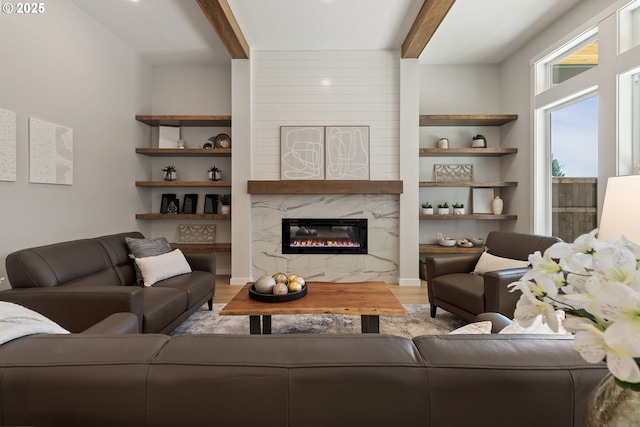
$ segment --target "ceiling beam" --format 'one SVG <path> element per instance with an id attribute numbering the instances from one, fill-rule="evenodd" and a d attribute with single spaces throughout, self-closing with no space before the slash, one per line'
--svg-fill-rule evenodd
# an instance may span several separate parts
<path id="1" fill-rule="evenodd" d="M 455 2 L 455 0 L 425 0 L 415 20 L 402 45 L 402 58 L 418 58 L 437 29 Z"/>
<path id="2" fill-rule="evenodd" d="M 207 18 L 228 51 L 232 59 L 249 59 L 249 46 L 235 18 L 227 0 L 196 0 Z"/>

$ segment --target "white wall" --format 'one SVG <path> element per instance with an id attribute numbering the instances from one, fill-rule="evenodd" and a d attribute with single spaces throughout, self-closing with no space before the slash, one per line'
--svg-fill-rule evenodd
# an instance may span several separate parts
<path id="1" fill-rule="evenodd" d="M 150 111 L 150 67 L 131 50 L 68 0 L 47 3 L 47 11 L 40 15 L 3 14 L 0 21 L 0 59 L 0 107 L 17 113 L 17 182 L 0 182 L 0 260 L 0 276 L 6 276 L 3 259 L 11 252 L 22 248 L 72 239 L 132 230 L 148 231 L 135 221 L 134 214 L 148 203 L 148 196 L 137 191 L 133 184 L 136 179 L 143 179 L 149 161 L 132 155 L 135 146 L 143 146 L 146 140 L 145 130 L 134 119 L 134 115 Z M 74 168 L 73 185 L 67 186 L 29 183 L 28 116 L 30 116 L 72 128 L 74 139 Z"/>
<path id="2" fill-rule="evenodd" d="M 506 111 L 519 114 L 519 118 L 507 134 L 503 135 L 503 141 L 509 146 L 518 147 L 519 152 L 505 175 L 505 179 L 519 181 L 521 186 L 510 202 L 519 219 L 513 230 L 524 232 L 533 231 L 533 219 L 531 215 L 533 211 L 533 166 L 532 151 L 533 101 L 531 95 L 531 70 L 530 61 L 580 27 L 603 10 L 609 7 L 614 2 L 595 0 L 583 0 L 563 16 L 531 40 L 501 64 L 501 104 Z M 615 145 L 616 141 L 615 110 L 615 82 L 599 88 L 600 132 L 599 140 L 601 145 L 599 163 L 601 185 L 615 170 Z M 598 191 L 603 195 L 604 186 L 600 185 Z M 597 67 L 608 67 L 605 62 Z"/>
<path id="3" fill-rule="evenodd" d="M 500 83 L 500 69 L 498 65 L 420 65 L 420 114 L 509 114 L 514 112 L 503 108 L 500 101 L 502 90 Z M 501 127 L 457 126 L 420 127 L 420 148 L 436 147 L 436 141 L 443 137 L 449 138 L 450 148 L 470 148 L 472 135 L 479 133 L 486 135 L 489 147 L 508 147 L 501 134 L 512 124 Z M 420 220 L 420 240 L 421 244 L 436 243 L 437 234 L 458 239 L 477 236 L 486 237 L 489 231 L 501 229 L 504 223 L 513 221 L 460 221 Z M 474 181 L 502 181 L 502 169 L 505 162 L 512 161 L 508 158 L 478 157 L 420 157 L 419 162 L 419 181 L 434 181 L 433 170 L 435 164 L 473 164 Z M 420 199 L 415 201 L 413 208 L 417 215 L 421 203 L 427 201 L 433 205 L 448 202 L 450 207 L 453 203 L 463 203 L 468 212 L 472 212 L 470 188 L 444 187 L 424 187 L 419 190 Z M 504 213 L 512 213 L 508 197 L 515 189 L 508 188 L 497 190 L 505 201 Z M 528 180 L 519 184 L 525 188 Z"/>
<path id="4" fill-rule="evenodd" d="M 167 115 L 228 115 L 232 114 L 231 91 L 231 66 L 223 66 L 186 64 L 158 65 L 152 67 L 151 108 L 142 114 Z M 170 164 L 176 166 L 179 180 L 194 181 L 206 181 L 208 177 L 208 169 L 214 165 L 222 170 L 222 180 L 232 180 L 232 157 L 151 157 L 146 179 L 163 180 L 162 168 Z M 151 237 L 165 237 L 170 241 L 175 241 L 177 234 L 177 227 L 181 224 L 195 225 L 202 224 L 216 224 L 216 242 L 232 242 L 231 224 L 229 220 L 191 220 L 187 221 L 165 220 L 142 220 L 138 222 L 151 228 Z M 137 191 L 150 195 L 150 203 L 145 206 L 144 212 L 159 212 L 162 193 L 176 193 L 182 204 L 184 193 L 195 193 L 199 195 L 196 212 L 200 213 L 204 211 L 204 194 L 215 193 L 231 193 L 231 188 L 199 188 L 195 187 L 155 188 L 142 188 Z M 181 127 L 181 139 L 185 140 L 187 148 L 197 148 L 212 137 L 224 132 L 232 137 L 232 149 L 244 143 L 236 140 L 231 127 Z M 231 274 L 231 259 L 229 253 L 219 252 L 216 257 L 218 274 Z M 158 147 L 158 127 L 153 127 L 144 145 L 148 147 Z"/>
<path id="5" fill-rule="evenodd" d="M 360 125 L 370 126 L 370 180 L 399 180 L 399 77 L 400 60 L 398 51 L 342 51 L 338 52 L 252 52 L 252 119 L 251 178 L 261 180 L 280 180 L 280 126 L 339 125 L 347 126 Z M 302 265 L 315 280 L 384 280 L 396 282 L 398 277 L 398 197 L 393 195 L 374 197 L 355 195 L 316 197 L 311 202 L 308 196 L 252 196 L 252 259 L 254 276 L 290 268 L 301 274 Z M 302 257 L 280 255 L 278 225 L 282 216 L 302 214 L 310 209 L 319 217 L 369 217 L 370 245 L 369 255 L 335 257 L 318 255 Z"/>

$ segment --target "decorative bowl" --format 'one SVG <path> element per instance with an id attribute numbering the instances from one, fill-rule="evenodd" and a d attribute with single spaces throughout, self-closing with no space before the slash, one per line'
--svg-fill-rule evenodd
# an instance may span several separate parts
<path id="1" fill-rule="evenodd" d="M 300 291 L 296 292 L 290 292 L 286 294 L 282 295 L 269 294 L 257 292 L 253 284 L 249 289 L 249 298 L 262 302 L 282 302 L 291 301 L 299 299 L 303 297 L 307 294 L 307 287 L 305 283 Z"/>
<path id="2" fill-rule="evenodd" d="M 484 238 L 478 237 L 474 237 L 467 239 L 475 246 L 483 246 L 485 241 Z"/>
<path id="3" fill-rule="evenodd" d="M 474 244 L 470 241 L 466 239 L 459 239 L 456 244 L 459 247 L 469 248 L 474 246 Z"/>
<path id="4" fill-rule="evenodd" d="M 446 238 L 438 240 L 438 244 L 442 246 L 448 247 L 452 247 L 456 245 L 456 240 L 451 238 Z"/>

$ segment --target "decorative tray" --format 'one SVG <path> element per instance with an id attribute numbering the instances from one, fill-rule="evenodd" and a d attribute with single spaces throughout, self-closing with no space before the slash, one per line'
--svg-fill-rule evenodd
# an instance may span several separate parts
<path id="1" fill-rule="evenodd" d="M 282 302 L 291 301 L 299 299 L 303 297 L 307 294 L 307 286 L 305 283 L 300 291 L 296 292 L 291 292 L 283 295 L 279 295 L 260 293 L 255 290 L 255 285 L 252 285 L 249 289 L 249 297 L 252 299 L 263 302 Z"/>

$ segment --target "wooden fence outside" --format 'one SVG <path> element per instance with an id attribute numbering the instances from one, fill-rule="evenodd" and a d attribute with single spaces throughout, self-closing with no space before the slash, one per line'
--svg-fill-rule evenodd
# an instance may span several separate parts
<path id="1" fill-rule="evenodd" d="M 553 235 L 561 238 L 567 242 L 572 242 L 581 235 L 589 232 L 597 227 L 597 178 L 554 178 L 552 180 L 552 225 Z"/>

